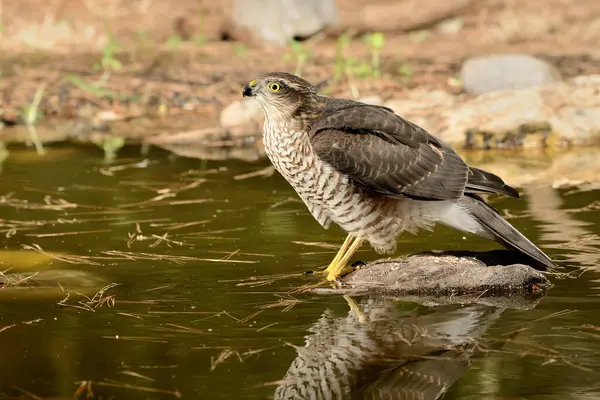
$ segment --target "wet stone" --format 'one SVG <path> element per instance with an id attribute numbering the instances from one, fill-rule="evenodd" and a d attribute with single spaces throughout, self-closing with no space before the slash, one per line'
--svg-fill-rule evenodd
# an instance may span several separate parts
<path id="1" fill-rule="evenodd" d="M 498 251 L 485 253 L 464 252 L 456 253 L 423 253 L 395 259 L 377 260 L 357 269 L 343 277 L 341 289 L 317 289 L 321 294 L 338 293 L 357 295 L 384 295 L 406 297 L 421 303 L 476 303 L 515 302 L 515 298 L 507 302 L 506 298 L 515 297 L 541 296 L 551 284 L 543 273 L 523 263 L 522 258 L 512 252 Z"/>

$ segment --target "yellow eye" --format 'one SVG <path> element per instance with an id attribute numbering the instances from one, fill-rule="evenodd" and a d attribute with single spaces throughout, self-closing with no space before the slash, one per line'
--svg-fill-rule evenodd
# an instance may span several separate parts
<path id="1" fill-rule="evenodd" d="M 275 82 L 270 82 L 272 83 L 269 83 L 268 87 L 270 91 L 275 93 L 279 91 L 281 89 L 281 85 L 279 83 Z"/>

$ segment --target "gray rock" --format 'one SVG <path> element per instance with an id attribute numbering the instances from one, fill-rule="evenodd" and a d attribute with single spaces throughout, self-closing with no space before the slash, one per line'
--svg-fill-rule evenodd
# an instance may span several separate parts
<path id="1" fill-rule="evenodd" d="M 429 113 L 432 117 L 439 116 L 428 128 L 435 132 L 444 140 L 456 146 L 463 146 L 466 132 L 484 132 L 496 143 L 505 143 L 508 138 L 516 133 L 524 139 L 523 147 L 536 147 L 544 145 L 544 141 L 539 141 L 541 135 L 531 135 L 532 127 L 538 127 L 532 131 L 548 131 L 546 144 L 552 147 L 597 145 L 600 141 L 600 77 L 595 75 L 577 77 L 571 80 L 553 83 L 527 89 L 497 91 L 483 94 L 465 102 L 459 102 L 454 106 L 439 109 L 436 114 Z M 480 144 L 472 143 L 476 148 L 480 148 Z"/>
<path id="2" fill-rule="evenodd" d="M 223 109 L 220 116 L 220 121 L 221 127 L 225 128 L 230 135 L 235 137 L 259 134 L 262 130 L 262 125 L 264 121 L 264 114 L 259 104 L 253 99 L 246 98 L 241 100 L 233 102 Z"/>
<path id="3" fill-rule="evenodd" d="M 484 253 L 470 252 L 421 253 L 395 259 L 384 259 L 371 262 L 341 278 L 342 288 L 338 289 L 317 288 L 312 291 L 323 294 L 379 295 L 406 298 L 424 304 L 463 304 L 476 303 L 492 305 L 500 298 L 502 305 L 517 308 L 528 308 L 529 298 L 542 296 L 552 286 L 544 274 L 522 263 L 524 258 L 520 255 L 504 250 L 499 250 Z"/>
<path id="4" fill-rule="evenodd" d="M 560 72 L 551 64 L 526 54 L 500 54 L 495 55 L 475 57 L 467 59 L 464 63 L 461 70 L 461 77 L 464 89 L 469 93 L 478 94 L 500 90 L 532 88 L 544 84 L 562 80 Z"/>
<path id="5" fill-rule="evenodd" d="M 295 37 L 309 37 L 325 28 L 335 26 L 338 22 L 338 12 L 335 0 L 234 0 L 232 23 L 238 27 L 248 29 L 254 38 L 269 43 L 284 46 Z"/>

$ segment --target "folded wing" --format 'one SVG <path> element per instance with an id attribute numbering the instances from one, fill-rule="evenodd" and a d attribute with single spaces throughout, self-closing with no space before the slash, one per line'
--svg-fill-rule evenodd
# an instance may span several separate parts
<path id="1" fill-rule="evenodd" d="M 313 149 L 320 158 L 351 178 L 356 184 L 365 190 L 393 197 L 404 196 L 426 200 L 438 200 L 457 199 L 462 197 L 468 180 L 469 168 L 454 151 L 421 128 L 401 118 L 387 108 L 357 103 L 347 106 L 324 113 L 311 127 L 310 138 Z"/>
<path id="2" fill-rule="evenodd" d="M 495 175 L 479 169 L 468 167 L 456 152 L 437 138 L 418 126 L 398 116 L 389 108 L 348 101 L 341 103 L 333 101 L 319 118 L 313 122 L 309 135 L 313 149 L 320 158 L 351 178 L 362 189 L 392 197 L 403 196 L 424 200 L 441 200 L 460 199 L 464 193 L 499 193 L 519 198 L 518 192 Z"/>

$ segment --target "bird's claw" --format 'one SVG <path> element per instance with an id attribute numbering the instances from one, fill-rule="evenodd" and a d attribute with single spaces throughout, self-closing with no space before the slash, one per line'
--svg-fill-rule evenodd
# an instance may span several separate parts
<path id="1" fill-rule="evenodd" d="M 333 281 L 332 282 L 338 290 L 339 289 L 343 289 L 345 284 L 344 283 L 341 279 L 340 277 L 335 277 L 337 278 Z"/>

